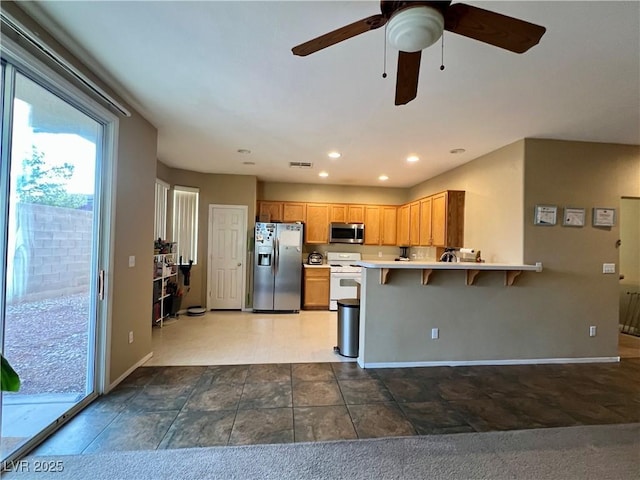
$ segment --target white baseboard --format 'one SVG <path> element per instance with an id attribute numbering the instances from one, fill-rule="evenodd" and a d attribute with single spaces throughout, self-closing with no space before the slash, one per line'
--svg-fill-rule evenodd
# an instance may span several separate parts
<path id="1" fill-rule="evenodd" d="M 137 362 L 113 382 L 109 385 L 107 391 L 103 393 L 107 393 L 113 389 L 127 377 L 136 369 L 141 366 L 153 357 L 153 352 L 151 352 Z"/>
<path id="2" fill-rule="evenodd" d="M 568 358 L 552 358 L 530 359 L 485 360 L 461 361 L 430 361 L 408 362 L 362 362 L 358 358 L 358 363 L 361 368 L 397 368 L 420 367 L 447 366 L 475 366 L 508 365 L 558 364 L 585 363 L 611 363 L 620 361 L 620 356 L 614 357 L 590 357 Z"/>

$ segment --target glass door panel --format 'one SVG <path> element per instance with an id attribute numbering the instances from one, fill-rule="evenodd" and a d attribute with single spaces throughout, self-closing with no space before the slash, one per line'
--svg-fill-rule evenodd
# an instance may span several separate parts
<path id="1" fill-rule="evenodd" d="M 99 154 L 102 150 L 103 125 L 26 76 L 16 72 L 10 127 L 3 124 L 3 128 L 11 128 L 9 210 L 6 238 L 7 260 L 4 268 L 6 283 L 2 332 L 2 352 L 20 376 L 22 384 L 19 393 L 2 393 L 1 414 L 0 460 L 4 460 L 94 392 L 96 311 L 97 219 Z"/>

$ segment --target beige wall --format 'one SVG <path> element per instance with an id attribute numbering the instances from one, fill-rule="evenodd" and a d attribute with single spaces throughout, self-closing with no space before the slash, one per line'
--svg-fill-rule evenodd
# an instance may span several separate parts
<path id="1" fill-rule="evenodd" d="M 191 273 L 191 284 L 183 299 L 182 308 L 198 305 L 206 306 L 208 238 L 208 225 L 209 205 L 215 204 L 236 205 L 244 205 L 248 207 L 247 229 L 248 239 L 252 238 L 255 221 L 255 215 L 257 183 L 256 177 L 250 176 L 207 174 L 168 167 L 159 161 L 156 176 L 164 181 L 168 182 L 172 187 L 176 185 L 199 188 L 198 257 L 198 264 L 193 266 Z M 168 220 L 168 238 L 172 238 L 171 219 L 171 209 L 169 205 Z M 250 278 L 250 262 L 246 262 L 248 278 Z M 172 189 L 168 204 L 172 203 Z"/>
<path id="2" fill-rule="evenodd" d="M 494 263 L 521 263 L 523 258 L 523 230 L 519 227 L 523 222 L 523 209 L 524 141 L 521 140 L 419 184 L 409 190 L 409 201 L 446 190 L 465 190 L 464 247 L 479 249 L 486 261 Z"/>
<path id="3" fill-rule="evenodd" d="M 111 351 L 110 382 L 114 381 L 151 352 L 151 307 L 152 289 L 151 274 L 153 267 L 152 249 L 153 234 L 155 167 L 157 151 L 157 130 L 135 112 L 132 117 L 120 120 L 116 190 L 114 268 L 111 276 L 113 291 L 111 330 Z M 136 265 L 132 269 L 128 265 L 128 256 L 136 256 Z M 134 331 L 134 343 L 128 344 L 128 331 Z"/>
<path id="4" fill-rule="evenodd" d="M 258 182 L 258 199 L 261 200 L 333 203 L 374 204 L 389 205 L 399 205 L 407 202 L 407 189 L 399 188 L 369 187 L 334 185 L 300 184 L 269 182 Z"/>

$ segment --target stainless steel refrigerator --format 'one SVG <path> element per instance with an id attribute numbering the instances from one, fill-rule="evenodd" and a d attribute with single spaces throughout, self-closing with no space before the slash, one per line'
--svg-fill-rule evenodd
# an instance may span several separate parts
<path id="1" fill-rule="evenodd" d="M 255 230 L 255 241 L 253 307 L 253 311 L 285 311 L 296 312 L 300 310 L 303 231 L 303 225 L 298 223 L 291 224 L 283 223 L 256 223 Z"/>

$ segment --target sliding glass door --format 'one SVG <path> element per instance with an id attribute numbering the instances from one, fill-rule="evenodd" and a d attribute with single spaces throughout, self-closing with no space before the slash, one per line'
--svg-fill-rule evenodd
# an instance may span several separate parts
<path id="1" fill-rule="evenodd" d="M 2 197 L 0 203 L 4 210 L 0 233 L 3 261 L 0 271 L 5 288 L 0 299 L 0 344 L 2 353 L 20 376 L 22 384 L 19 392 L 3 392 L 1 399 L 0 461 L 11 459 L 86 403 L 96 395 L 97 333 L 99 303 L 98 296 L 101 191 L 99 179 L 103 162 L 105 124 L 45 79 L 6 60 L 3 64 L 2 95 Z"/>

